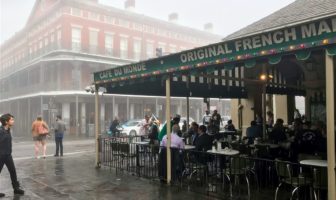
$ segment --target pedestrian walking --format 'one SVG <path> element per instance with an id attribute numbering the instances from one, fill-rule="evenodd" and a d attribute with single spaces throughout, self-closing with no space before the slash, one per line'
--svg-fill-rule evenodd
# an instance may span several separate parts
<path id="1" fill-rule="evenodd" d="M 32 131 L 33 139 L 35 143 L 35 158 L 38 159 L 39 157 L 39 149 L 40 145 L 42 146 L 43 156 L 44 160 L 46 157 L 46 150 L 47 146 L 46 142 L 46 138 L 49 132 L 49 128 L 46 122 L 41 119 L 43 118 L 39 116 L 32 124 Z"/>
<path id="2" fill-rule="evenodd" d="M 0 174 L 5 164 L 10 174 L 10 177 L 12 182 L 12 186 L 14 190 L 14 194 L 24 195 L 24 190 L 21 189 L 17 177 L 15 165 L 12 156 L 12 145 L 11 128 L 14 124 L 14 117 L 10 114 L 5 114 L 0 117 L 0 121 L 2 125 L 0 128 Z M 4 193 L 0 193 L 0 197 L 4 197 L 5 195 Z"/>
<path id="3" fill-rule="evenodd" d="M 63 140 L 64 134 L 66 130 L 65 122 L 63 121 L 60 115 L 59 114 L 56 118 L 56 122 L 54 128 L 55 126 L 55 136 L 56 150 L 54 155 L 55 157 L 59 156 L 63 156 Z"/>

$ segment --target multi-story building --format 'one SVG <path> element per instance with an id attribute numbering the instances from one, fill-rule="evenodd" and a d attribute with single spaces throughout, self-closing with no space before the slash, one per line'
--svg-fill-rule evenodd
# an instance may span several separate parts
<path id="1" fill-rule="evenodd" d="M 157 48 L 161 48 L 164 55 L 219 41 L 221 37 L 206 31 L 202 31 L 179 25 L 175 22 L 176 14 L 170 16 L 173 21 L 164 21 L 133 12 L 134 6 L 134 0 L 125 2 L 125 10 L 99 4 L 97 0 L 37 0 L 24 28 L 1 45 L 0 88 L 0 113 L 11 112 L 16 116 L 16 134 L 28 135 L 31 123 L 39 114 L 48 122 L 52 122 L 56 114 L 61 114 L 69 126 L 70 133 L 84 134 L 88 132 L 88 124 L 93 124 L 94 119 L 94 99 L 92 94 L 84 92 L 84 88 L 93 82 L 92 72 L 109 68 L 155 57 Z M 122 119 L 137 118 L 142 117 L 145 112 L 152 112 L 163 116 L 161 112 L 164 101 L 159 98 L 148 100 L 149 98 L 118 96 L 103 96 L 102 117 L 107 124 L 116 115 Z M 181 100 L 176 100 L 176 111 L 183 112 Z M 201 111 L 197 111 L 197 116 L 202 115 Z"/>

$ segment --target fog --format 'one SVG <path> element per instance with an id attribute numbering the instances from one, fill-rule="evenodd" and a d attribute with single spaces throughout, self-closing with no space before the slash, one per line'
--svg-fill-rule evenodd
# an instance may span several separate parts
<path id="1" fill-rule="evenodd" d="M 144 15 L 163 20 L 167 20 L 170 13 L 176 12 L 179 16 L 178 23 L 182 25 L 196 28 L 202 30 L 205 23 L 213 22 L 214 28 L 214 33 L 225 36 L 238 30 L 268 15 L 295 1 L 293 0 L 257 0 L 253 1 L 247 0 L 209 0 L 205 1 L 183 0 L 135 0 L 135 11 Z M 0 0 L 1 13 L 1 26 L 0 43 L 9 38 L 16 32 L 23 28 L 33 7 L 35 0 Z M 124 0 L 99 0 L 99 3 L 123 9 L 124 7 Z"/>

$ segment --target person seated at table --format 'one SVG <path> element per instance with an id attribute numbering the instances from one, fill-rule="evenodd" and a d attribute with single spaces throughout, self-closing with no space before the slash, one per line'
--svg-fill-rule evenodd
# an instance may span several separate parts
<path id="1" fill-rule="evenodd" d="M 235 126 L 233 124 L 231 118 L 229 121 L 228 119 L 227 126 L 226 124 L 224 128 L 226 129 L 224 130 L 231 131 L 236 131 Z"/>
<path id="2" fill-rule="evenodd" d="M 184 143 L 182 138 L 177 135 L 180 130 L 180 128 L 178 124 L 174 124 L 176 125 L 173 125 L 172 129 L 171 138 L 171 143 L 170 147 L 174 148 L 183 149 L 184 149 L 185 144 Z M 167 147 L 167 135 L 165 135 L 162 140 L 160 146 Z"/>
<path id="3" fill-rule="evenodd" d="M 280 142 L 286 141 L 287 139 L 285 132 L 285 129 L 283 125 L 284 121 L 282 120 L 284 119 L 278 118 L 272 130 L 269 135 L 269 140 L 273 142 L 271 143 L 278 144 Z"/>
<path id="4" fill-rule="evenodd" d="M 195 141 L 195 149 L 198 151 L 206 151 L 211 149 L 212 147 L 212 138 L 206 133 L 206 129 L 207 130 L 205 125 L 200 125 L 198 129 L 198 136 Z"/>
<path id="5" fill-rule="evenodd" d="M 184 149 L 185 146 L 183 140 L 177 134 L 180 130 L 180 128 L 178 124 L 174 124 L 172 128 L 171 139 L 171 146 L 170 144 L 171 150 L 171 175 L 172 181 L 179 180 L 185 167 L 184 166 L 182 154 L 181 149 Z M 160 180 L 162 181 L 166 176 L 166 171 L 167 173 L 166 166 L 166 157 L 166 148 L 161 148 L 159 155 L 159 168 L 158 166 Z M 167 147 L 167 135 L 165 135 L 162 140 L 160 146 L 163 147 Z"/>
<path id="6" fill-rule="evenodd" d="M 324 123 L 324 122 L 319 120 L 313 123 L 312 130 L 313 130 L 319 134 L 321 136 L 319 142 L 318 141 L 318 146 L 317 148 L 319 153 L 321 153 L 325 154 L 327 151 L 327 142 L 326 127 Z"/>
<path id="7" fill-rule="evenodd" d="M 206 126 L 202 125 L 198 127 L 198 137 L 196 138 L 195 145 L 195 150 L 199 152 L 194 152 L 194 155 L 197 162 L 204 164 L 211 160 L 211 156 L 210 156 L 205 153 L 201 153 L 204 152 L 205 152 L 211 149 L 212 147 L 213 141 L 211 136 L 206 133 Z"/>
<path id="8" fill-rule="evenodd" d="M 294 141 L 293 143 L 293 147 L 294 157 L 296 161 L 298 154 L 302 153 L 307 154 L 313 154 L 317 152 L 318 150 L 318 144 L 321 139 L 322 135 L 317 132 L 313 130 L 309 129 L 305 129 L 301 128 L 302 129 L 298 129 L 295 135 Z"/>
<path id="9" fill-rule="evenodd" d="M 255 122 L 254 120 L 250 122 L 250 124 L 251 126 L 246 129 L 246 135 L 248 139 L 248 144 L 252 144 L 254 143 L 254 139 L 258 137 L 261 137 L 262 135 L 262 130 L 259 125 L 258 127 L 256 120 Z"/>

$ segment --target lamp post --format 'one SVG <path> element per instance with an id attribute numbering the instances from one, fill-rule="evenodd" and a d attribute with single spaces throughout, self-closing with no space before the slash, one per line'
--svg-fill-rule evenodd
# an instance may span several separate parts
<path id="1" fill-rule="evenodd" d="M 260 75 L 260 79 L 262 82 L 262 114 L 263 122 L 262 120 L 263 128 L 262 130 L 263 136 L 264 141 L 266 138 L 266 89 L 268 81 L 273 79 L 273 76 L 271 75 L 262 74 Z"/>
<path id="2" fill-rule="evenodd" d="M 100 133 L 100 109 L 99 94 L 99 90 L 98 86 L 92 85 L 85 87 L 85 91 L 88 92 L 94 93 L 95 95 L 95 147 L 96 151 L 95 158 L 95 166 L 96 168 L 100 168 L 101 164 L 99 156 L 100 151 L 99 138 L 101 134 Z"/>

